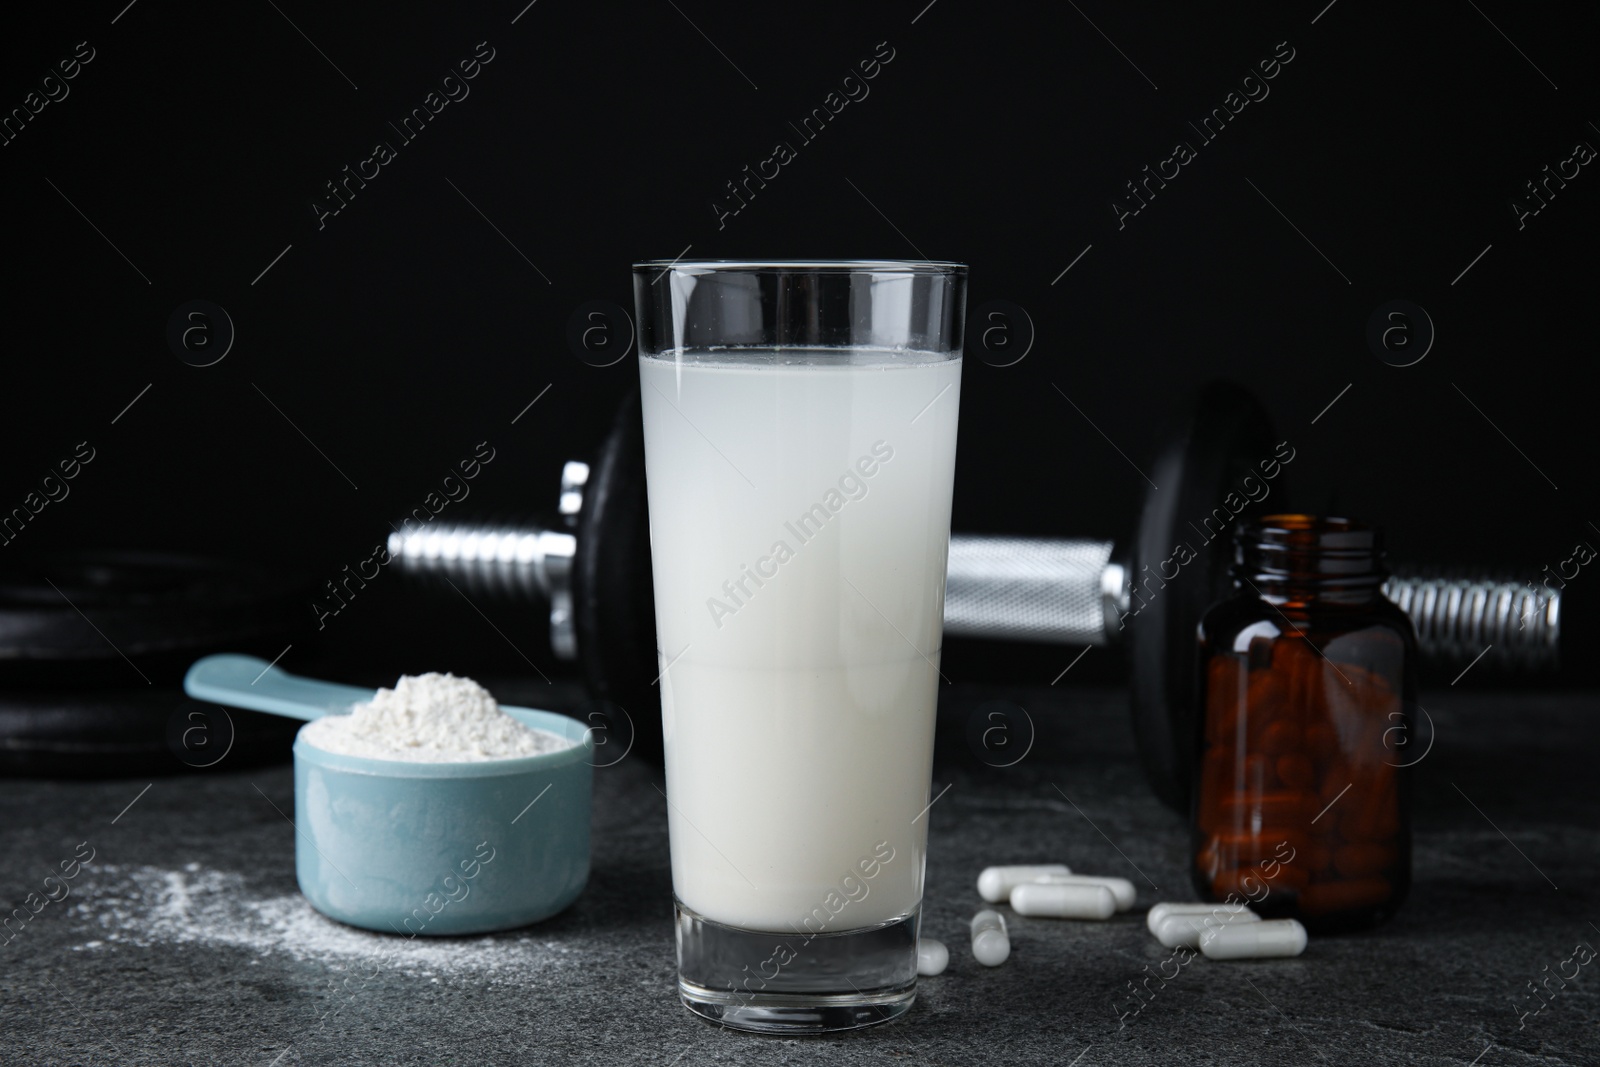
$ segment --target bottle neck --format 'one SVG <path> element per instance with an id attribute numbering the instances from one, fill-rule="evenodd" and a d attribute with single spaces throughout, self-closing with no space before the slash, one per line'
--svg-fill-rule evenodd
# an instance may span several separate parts
<path id="1" fill-rule="evenodd" d="M 1243 524 L 1236 533 L 1235 558 L 1232 570 L 1236 589 L 1256 595 L 1268 603 L 1279 607 L 1345 606 L 1355 607 L 1373 604 L 1382 598 L 1381 588 L 1388 575 L 1381 530 L 1352 520 L 1293 514 L 1269 515 Z"/>

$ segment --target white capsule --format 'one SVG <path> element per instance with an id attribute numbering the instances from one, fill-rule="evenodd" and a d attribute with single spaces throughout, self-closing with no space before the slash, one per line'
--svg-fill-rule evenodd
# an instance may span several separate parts
<path id="1" fill-rule="evenodd" d="M 949 952 L 944 943 L 935 938 L 919 938 L 917 945 L 918 975 L 930 977 L 941 974 L 948 966 Z"/>
<path id="2" fill-rule="evenodd" d="M 1103 920 L 1110 917 L 1116 909 L 1115 898 L 1111 890 L 1103 885 L 1083 885 L 1040 883 L 1027 883 L 1012 889 L 1010 901 L 1012 908 L 1023 916 Z"/>
<path id="3" fill-rule="evenodd" d="M 985 909 L 975 915 L 970 924 L 972 952 L 978 963 L 990 967 L 999 966 L 1010 954 L 1010 944 L 1003 916 L 993 910 Z"/>
<path id="4" fill-rule="evenodd" d="M 1163 946 L 1171 948 L 1181 946 L 1193 949 L 1199 948 L 1202 934 L 1213 928 L 1230 925 L 1258 924 L 1261 920 L 1260 915 L 1248 910 L 1237 912 L 1225 912 L 1214 914 L 1186 914 L 1168 915 L 1158 924 L 1156 935 Z"/>
<path id="5" fill-rule="evenodd" d="M 1046 875 L 1068 875 L 1072 873 L 1068 866 L 1059 864 L 992 866 L 982 870 L 977 882 L 978 891 L 985 901 L 991 903 L 1002 903 L 1007 901 L 1013 888 L 1018 885 L 1035 880 Z"/>
<path id="6" fill-rule="evenodd" d="M 1115 911 L 1120 912 L 1131 909 L 1135 902 L 1136 892 L 1132 882 L 1123 878 L 1068 874 L 1066 875 L 1045 875 L 1033 880 L 1033 883 L 1071 885 L 1103 886 L 1111 892 L 1115 901 Z"/>
<path id="7" fill-rule="evenodd" d="M 1161 921 L 1170 915 L 1183 914 L 1202 915 L 1249 911 L 1248 906 L 1237 904 L 1186 903 L 1160 902 L 1150 908 L 1147 917 L 1147 927 L 1152 934 L 1156 934 Z"/>
<path id="8" fill-rule="evenodd" d="M 1301 923 L 1292 918 L 1251 923 L 1221 925 L 1206 931 L 1200 939 L 1199 949 L 1207 958 L 1217 960 L 1291 957 L 1301 955 L 1307 944 L 1307 932 Z"/>

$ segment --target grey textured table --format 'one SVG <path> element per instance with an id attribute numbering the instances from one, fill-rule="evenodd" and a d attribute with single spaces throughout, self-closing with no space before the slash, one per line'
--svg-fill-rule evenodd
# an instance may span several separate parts
<path id="1" fill-rule="evenodd" d="M 652 784 L 660 774 L 634 758 L 596 773 L 593 874 L 587 891 L 569 911 L 534 928 L 485 938 L 409 942 L 346 928 L 312 913 L 295 891 L 293 857 L 289 767 L 158 780 L 124 812 L 146 782 L 0 782 L 0 897 L 9 911 L 85 839 L 96 852 L 64 902 L 49 904 L 0 952 L 0 1063 L 286 1064 L 533 1063 L 679 1064 L 879 1063 L 1224 1064 L 1301 1063 L 1600 1064 L 1600 962 L 1573 970 L 1576 944 L 1599 945 L 1600 804 L 1594 791 L 1600 712 L 1592 695 L 1442 693 L 1429 702 L 1437 743 L 1418 768 L 1416 879 L 1409 903 L 1393 923 L 1369 934 L 1315 940 L 1300 959 L 1227 964 L 1196 959 L 1130 1015 L 1130 989 L 1168 955 L 1144 929 L 1143 908 L 1157 899 L 1187 899 L 1182 821 L 1152 800 L 1136 766 L 1122 693 L 1103 689 L 967 689 L 944 691 L 935 787 L 952 786 L 932 808 L 924 931 L 951 944 L 949 971 L 922 983 L 915 1008 L 899 1023 L 828 1039 L 772 1040 L 714 1028 L 687 1015 L 675 997 L 665 803 Z M 1105 924 L 1013 919 L 1013 957 L 999 969 L 978 968 L 967 949 L 963 924 L 979 904 L 973 878 L 987 862 L 1063 860 L 1084 871 L 1128 876 L 1140 887 L 1140 907 Z M 1039 726 L 1036 746 L 1016 767 L 989 769 L 967 751 L 963 725 L 977 703 L 1002 696 L 1024 705 Z M 1530 982 L 1551 990 L 1533 1001 Z"/>

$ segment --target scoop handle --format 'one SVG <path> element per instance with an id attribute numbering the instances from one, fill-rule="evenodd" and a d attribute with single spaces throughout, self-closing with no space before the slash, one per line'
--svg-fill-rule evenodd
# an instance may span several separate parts
<path id="1" fill-rule="evenodd" d="M 354 704 L 370 701 L 376 695 L 374 690 L 325 682 L 294 675 L 259 658 L 240 654 L 214 654 L 196 661 L 186 672 L 183 689 L 192 698 L 222 705 L 258 711 L 308 721 L 332 714 L 348 713 Z"/>

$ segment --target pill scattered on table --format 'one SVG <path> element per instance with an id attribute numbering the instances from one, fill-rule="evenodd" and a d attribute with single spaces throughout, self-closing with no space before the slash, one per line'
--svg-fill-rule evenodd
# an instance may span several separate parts
<path id="1" fill-rule="evenodd" d="M 1147 926 L 1152 934 L 1156 934 L 1161 921 L 1170 915 L 1188 914 L 1197 915 L 1224 914 L 1249 911 L 1248 906 L 1240 904 L 1228 904 L 1193 902 L 1160 902 L 1151 907 L 1147 915 Z"/>
<path id="2" fill-rule="evenodd" d="M 1157 925 L 1156 936 L 1163 946 L 1173 948 L 1181 946 L 1193 949 L 1199 948 L 1202 935 L 1213 928 L 1237 925 L 1255 925 L 1261 922 L 1260 916 L 1249 910 L 1238 912 L 1227 912 L 1216 914 L 1188 914 L 1168 915 Z"/>
<path id="3" fill-rule="evenodd" d="M 982 870 L 977 882 L 978 892 L 987 903 L 1002 903 L 1008 900 L 1013 889 L 1018 885 L 1049 875 L 1069 875 L 1073 872 L 1068 866 L 1059 864 L 992 866 Z"/>
<path id="4" fill-rule="evenodd" d="M 1103 885 L 1036 883 L 1019 885 L 1011 891 L 1010 904 L 1020 916 L 1103 920 L 1109 918 L 1116 910 L 1115 898 L 1111 890 Z"/>
<path id="5" fill-rule="evenodd" d="M 1113 894 L 1116 912 L 1127 911 L 1133 907 L 1136 897 L 1136 891 L 1131 881 L 1121 878 L 1074 874 L 1050 874 L 1031 880 L 1034 883 L 1091 886 L 1103 886 Z M 1013 889 L 1013 905 L 1014 901 L 1015 888 Z"/>
<path id="6" fill-rule="evenodd" d="M 1010 951 L 1010 944 L 1004 917 L 989 908 L 980 911 L 972 918 L 970 926 L 972 951 L 975 959 L 983 966 L 992 967 L 998 966 L 1008 958 Z"/>
<path id="7" fill-rule="evenodd" d="M 1200 951 L 1209 959 L 1219 960 L 1293 957 L 1302 954 L 1307 944 L 1307 934 L 1303 925 L 1293 918 L 1249 923 L 1235 923 L 1220 925 L 1205 931 L 1199 942 Z"/>
<path id="8" fill-rule="evenodd" d="M 929 938 L 919 938 L 917 946 L 918 974 L 925 977 L 937 976 L 946 969 L 949 959 L 949 953 L 945 944 L 937 939 Z"/>

